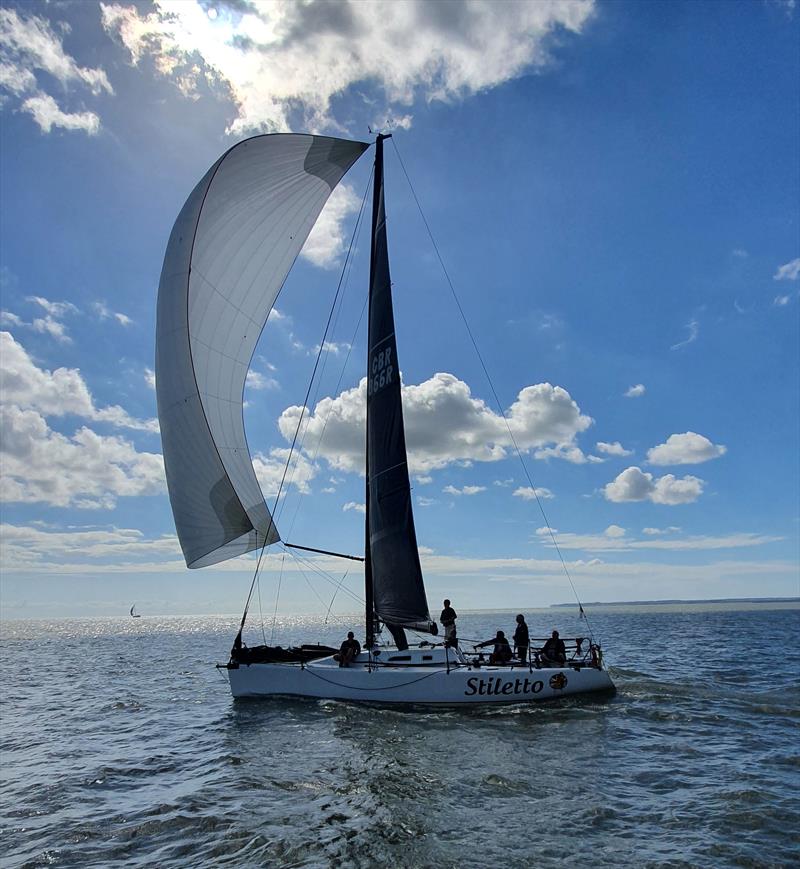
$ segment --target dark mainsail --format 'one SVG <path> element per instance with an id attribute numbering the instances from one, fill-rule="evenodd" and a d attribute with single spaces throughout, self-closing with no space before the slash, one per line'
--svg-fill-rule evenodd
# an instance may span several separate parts
<path id="1" fill-rule="evenodd" d="M 397 356 L 385 220 L 383 169 L 383 136 L 378 135 L 376 146 L 370 280 L 367 375 L 366 546 L 367 618 L 368 644 L 372 639 L 374 618 L 387 624 L 433 631 L 423 582 L 413 517 L 402 411 L 400 373 Z"/>

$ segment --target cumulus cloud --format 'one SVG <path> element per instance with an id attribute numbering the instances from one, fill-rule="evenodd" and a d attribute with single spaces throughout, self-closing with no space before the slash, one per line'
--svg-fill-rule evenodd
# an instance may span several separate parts
<path id="1" fill-rule="evenodd" d="M 641 383 L 632 386 L 628 388 L 624 394 L 624 397 L 631 398 L 635 398 L 640 397 L 645 394 L 646 390 L 645 386 Z"/>
<path id="2" fill-rule="evenodd" d="M 301 251 L 301 256 L 316 266 L 331 269 L 337 267 L 346 249 L 347 238 L 345 232 L 348 217 L 359 209 L 360 199 L 346 182 L 342 182 L 336 187 L 328 200 Z"/>
<path id="3" fill-rule="evenodd" d="M 273 448 L 268 455 L 261 453 L 256 453 L 252 460 L 257 479 L 266 498 L 277 496 L 282 479 L 283 483 L 282 493 L 285 495 L 289 487 L 293 486 L 300 492 L 304 494 L 311 492 L 309 483 L 316 475 L 318 470 L 317 466 L 299 451 L 294 452 L 289 470 L 284 477 L 284 471 L 290 450 L 281 448 Z"/>
<path id="4" fill-rule="evenodd" d="M 444 493 L 456 496 L 471 496 L 477 494 L 486 490 L 486 487 L 474 485 L 466 485 L 460 488 L 449 485 L 442 489 Z"/>
<path id="5" fill-rule="evenodd" d="M 0 354 L 3 360 L 3 368 L 1 378 L 3 403 L 37 411 L 45 416 L 62 416 L 73 414 L 93 421 L 106 422 L 117 427 L 154 432 L 158 431 L 158 423 L 156 419 L 141 420 L 133 417 L 117 404 L 101 408 L 96 407 L 90 392 L 78 369 L 58 368 L 52 371 L 40 368 L 35 364 L 23 346 L 9 332 L 0 332 Z"/>
<path id="6" fill-rule="evenodd" d="M 354 511 L 358 512 L 362 514 L 366 514 L 366 505 L 363 503 L 355 502 L 351 501 L 344 504 L 342 508 L 343 512 Z"/>
<path id="7" fill-rule="evenodd" d="M 45 419 L 38 411 L 5 404 L 0 409 L 4 435 L 0 449 L 2 453 L 2 475 L 0 479 L 0 499 L 6 502 L 41 503 L 61 507 L 71 506 L 84 509 L 113 508 L 118 496 L 150 495 L 160 493 L 164 487 L 163 461 L 161 455 L 138 452 L 130 442 L 120 437 L 99 435 L 87 427 L 82 427 L 70 437 L 50 429 Z"/>
<path id="8" fill-rule="evenodd" d="M 669 436 L 666 442 L 650 449 L 647 454 L 647 459 L 650 464 L 658 466 L 680 464 L 697 464 L 717 458 L 725 454 L 728 449 L 723 445 L 715 445 L 708 438 L 690 431 L 682 434 L 673 434 Z"/>
<path id="9" fill-rule="evenodd" d="M 773 278 L 775 280 L 797 280 L 800 275 L 800 258 L 796 258 L 780 266 L 779 266 Z"/>
<path id="10" fill-rule="evenodd" d="M 86 88 L 94 95 L 114 93 L 105 71 L 99 68 L 82 67 L 64 49 L 61 38 L 45 18 L 35 15 L 27 15 L 14 9 L 0 8 L 0 87 L 10 96 L 21 101 L 20 108 L 31 115 L 42 131 L 48 133 L 55 127 L 70 130 L 81 130 L 91 135 L 98 132 L 100 125 L 99 116 L 88 110 L 74 112 L 66 111 L 43 87 L 50 76 L 60 84 L 58 95 L 62 100 L 75 85 Z M 39 72 L 47 74 L 43 82 L 36 77 Z"/>
<path id="11" fill-rule="evenodd" d="M 553 499 L 555 496 L 553 492 L 549 489 L 544 487 L 538 487 L 534 488 L 529 486 L 517 488 L 513 493 L 513 497 L 518 497 L 524 500 L 532 500 L 536 498 L 546 500 Z"/>
<path id="12" fill-rule="evenodd" d="M 623 471 L 603 489 L 604 497 L 609 501 L 618 502 L 650 501 L 657 504 L 672 505 L 691 503 L 697 500 L 703 492 L 704 481 L 694 476 L 686 476 L 680 479 L 671 474 L 657 478 L 635 466 L 631 466 Z"/>
<path id="13" fill-rule="evenodd" d="M 615 456 L 626 456 L 631 455 L 634 451 L 626 449 L 618 442 L 597 442 L 596 447 L 599 451 L 605 454 Z"/>
<path id="14" fill-rule="evenodd" d="M 123 44 L 136 65 L 147 55 L 153 58 L 155 72 L 173 79 L 190 96 L 203 78 L 233 101 L 239 113 L 229 130 L 237 134 L 250 130 L 286 131 L 292 126 L 291 119 L 299 114 L 306 129 L 316 129 L 336 123 L 331 116 L 331 99 L 361 81 L 379 85 L 389 106 L 410 104 L 417 95 L 429 100 L 452 100 L 489 89 L 549 62 L 548 40 L 558 29 L 580 33 L 594 9 L 591 0 L 520 3 L 429 3 L 413 0 L 389 3 L 339 2 L 272 3 L 256 1 L 215 6 L 215 16 L 207 14 L 205 4 L 154 2 L 151 12 L 114 3 L 101 4 L 103 26 Z M 407 116 L 399 115 L 402 126 L 410 122 Z"/>
<path id="15" fill-rule="evenodd" d="M 490 462 L 506 458 L 511 447 L 510 429 L 521 450 L 534 450 L 552 443 L 563 447 L 558 457 L 566 458 L 575 437 L 591 425 L 593 420 L 580 412 L 578 405 L 563 388 L 545 383 L 524 387 L 507 413 L 508 427 L 503 417 L 495 413 L 481 400 L 472 396 L 468 385 L 451 374 L 439 373 L 419 385 L 403 385 L 403 405 L 411 474 L 422 475 L 455 462 L 473 461 Z M 306 450 L 316 452 L 336 469 L 362 473 L 364 465 L 364 443 L 366 388 L 367 381 L 364 377 L 358 386 L 343 392 L 336 398 L 324 397 L 304 419 Z M 280 431 L 289 442 L 294 435 L 302 408 L 295 406 L 285 409 L 279 420 Z M 324 430 L 324 442 L 319 443 Z"/>

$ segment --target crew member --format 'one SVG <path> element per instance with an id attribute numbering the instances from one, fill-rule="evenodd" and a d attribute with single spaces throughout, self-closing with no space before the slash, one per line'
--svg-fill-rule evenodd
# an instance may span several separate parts
<path id="1" fill-rule="evenodd" d="M 516 627 L 513 639 L 518 658 L 524 662 L 528 660 L 529 644 L 529 632 L 528 627 L 522 614 L 516 615 Z"/>
<path id="2" fill-rule="evenodd" d="M 361 653 L 361 644 L 354 638 L 354 634 L 351 630 L 347 635 L 347 639 L 341 644 L 339 653 L 335 657 L 339 662 L 339 667 L 348 667 L 353 660 Z"/>
<path id="3" fill-rule="evenodd" d="M 493 644 L 493 650 L 489 657 L 489 664 L 492 665 L 510 663 L 512 656 L 512 651 L 509 643 L 502 630 L 498 630 L 495 637 L 476 645 L 476 648 L 482 648 Z"/>
<path id="4" fill-rule="evenodd" d="M 440 620 L 444 629 L 444 639 L 446 647 L 458 647 L 458 642 L 455 623 L 458 615 L 452 607 L 449 598 L 443 601 L 444 608 L 441 613 Z"/>
<path id="5" fill-rule="evenodd" d="M 565 666 L 566 662 L 566 648 L 564 642 L 559 639 L 559 632 L 554 630 L 550 639 L 547 640 L 541 651 L 543 665 Z"/>

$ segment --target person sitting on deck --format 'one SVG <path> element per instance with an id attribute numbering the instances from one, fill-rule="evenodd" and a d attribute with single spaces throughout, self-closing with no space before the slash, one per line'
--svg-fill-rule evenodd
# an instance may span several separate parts
<path id="1" fill-rule="evenodd" d="M 443 601 L 444 608 L 441 613 L 440 620 L 444 629 L 444 634 L 445 646 L 458 648 L 458 642 L 455 622 L 457 618 L 457 613 L 452 607 L 449 598 Z"/>
<path id="2" fill-rule="evenodd" d="M 339 667 L 348 667 L 353 660 L 361 653 L 361 644 L 354 638 L 354 634 L 351 630 L 347 635 L 347 639 L 341 644 L 339 653 L 333 657 L 339 662 Z"/>
<path id="3" fill-rule="evenodd" d="M 490 654 L 489 661 L 489 665 L 506 664 L 511 661 L 512 655 L 511 647 L 502 630 L 498 630 L 494 638 L 478 644 L 477 643 L 476 648 L 482 648 L 493 644 L 493 650 Z"/>
<path id="4" fill-rule="evenodd" d="M 528 660 L 529 646 L 529 632 L 528 627 L 522 614 L 516 615 L 516 629 L 513 637 L 514 643 L 519 660 L 525 662 Z"/>
<path id="5" fill-rule="evenodd" d="M 552 665 L 559 666 L 564 666 L 566 663 L 566 648 L 564 642 L 559 639 L 559 632 L 554 630 L 550 639 L 547 640 L 541 651 L 541 658 L 543 666 L 548 666 Z"/>

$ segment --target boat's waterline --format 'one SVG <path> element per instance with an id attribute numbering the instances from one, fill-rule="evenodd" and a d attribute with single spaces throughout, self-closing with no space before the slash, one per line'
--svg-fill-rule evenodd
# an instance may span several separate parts
<path id="1" fill-rule="evenodd" d="M 484 667 L 478 668 L 461 666 L 448 668 L 416 666 L 355 666 L 342 668 L 330 657 L 307 664 L 251 664 L 228 669 L 231 691 L 234 698 L 286 696 L 392 704 L 461 705 L 527 703 L 548 700 L 567 695 L 614 690 L 614 685 L 607 671 L 593 667 L 573 668 Z"/>

